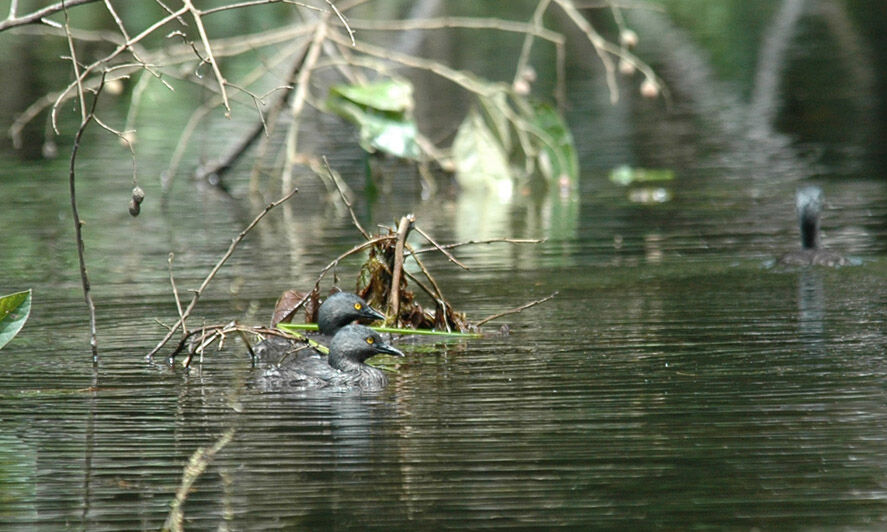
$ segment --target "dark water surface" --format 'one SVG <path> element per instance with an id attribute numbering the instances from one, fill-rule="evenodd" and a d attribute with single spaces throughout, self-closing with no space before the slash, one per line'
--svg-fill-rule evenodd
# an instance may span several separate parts
<path id="1" fill-rule="evenodd" d="M 65 161 L 27 165 L 4 162 L 0 200 L 2 293 L 34 287 L 32 318 L 18 337 L 2 351 L 0 374 L 0 527 L 11 529 L 157 530 L 163 525 L 191 454 L 233 429 L 233 437 L 196 481 L 184 506 L 185 526 L 194 530 L 573 528 L 883 529 L 887 524 L 887 184 L 871 126 L 842 123 L 860 156 L 848 164 L 848 147 L 826 140 L 798 142 L 790 130 L 749 139 L 727 114 L 745 109 L 716 91 L 703 95 L 684 93 L 676 78 L 674 106 L 667 111 L 628 96 L 613 108 L 583 65 L 572 66 L 570 120 L 583 161 L 582 190 L 575 198 L 505 206 L 448 194 L 423 202 L 413 175 L 394 174 L 391 193 L 357 207 L 367 228 L 415 211 L 420 225 L 442 242 L 501 236 L 548 238 L 541 246 L 486 245 L 460 249 L 456 255 L 473 269 L 461 272 L 443 258 L 428 261 L 453 303 L 475 319 L 558 292 L 553 301 L 504 319 L 512 333 L 475 340 L 400 346 L 407 354 L 384 392 L 370 394 L 312 391 L 295 394 L 262 392 L 250 384 L 254 372 L 237 341 L 187 371 L 143 358 L 175 316 L 166 263 L 171 250 L 180 292 L 196 287 L 236 234 L 262 206 L 245 200 L 245 176 L 234 177 L 236 200 L 182 179 L 164 207 L 155 180 L 169 158 L 168 146 L 143 147 L 140 173 L 149 196 L 138 220 L 127 215 L 129 160 L 98 132 L 86 145 L 79 181 L 86 225 L 87 255 L 99 316 L 100 370 L 92 371 L 67 195 Z M 318 200 L 324 188 L 311 177 L 302 177 L 299 194 L 249 236 L 202 299 L 192 325 L 236 319 L 252 324 L 266 323 L 277 295 L 286 288 L 311 286 L 320 268 L 360 240 L 346 213 Z M 776 271 L 765 263 L 797 245 L 793 191 L 808 182 L 822 185 L 827 199 L 825 243 L 857 259 L 858 266 Z M 606 178 L 615 164 L 672 168 L 676 180 L 650 187 L 620 187 Z M 358 191 L 363 187 L 360 155 L 338 154 L 332 162 Z M 352 287 L 357 262 L 340 267 L 341 286 Z M 725 116 L 713 116 L 705 105 L 718 100 Z M 650 53 L 667 75 L 670 58 Z M 805 127 L 801 117 L 782 116 L 779 121 Z"/>

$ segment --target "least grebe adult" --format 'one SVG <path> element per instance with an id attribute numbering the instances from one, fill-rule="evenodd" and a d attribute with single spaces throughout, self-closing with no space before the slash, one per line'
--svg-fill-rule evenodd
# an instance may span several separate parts
<path id="1" fill-rule="evenodd" d="M 779 259 L 778 264 L 785 266 L 803 266 L 808 265 L 839 266 L 849 264 L 848 259 L 833 251 L 825 249 L 821 246 L 820 225 L 823 203 L 823 192 L 818 186 L 808 186 L 798 190 L 796 194 L 796 207 L 799 223 L 801 242 L 801 249 L 786 254 Z"/>
<path id="2" fill-rule="evenodd" d="M 318 310 L 318 327 L 321 335 L 327 338 L 317 338 L 323 343 L 328 342 L 343 327 L 357 320 L 374 320 L 385 319 L 385 316 L 368 305 L 364 299 L 353 293 L 343 292 L 338 292 L 331 295 L 323 302 Z M 254 347 L 253 351 L 259 361 L 271 362 L 279 360 L 287 353 L 294 350 L 304 348 L 304 342 L 281 337 L 270 336 Z"/>
<path id="3" fill-rule="evenodd" d="M 387 377 L 381 370 L 365 364 L 366 360 L 374 355 L 383 353 L 403 357 L 404 353 L 385 342 L 378 333 L 367 327 L 352 323 L 340 329 L 331 340 L 329 357 L 324 358 L 312 350 L 304 350 L 293 353 L 281 362 L 266 370 L 261 376 L 265 384 L 276 384 L 282 387 L 298 389 L 330 387 L 342 387 L 359 388 L 363 390 L 378 390 L 384 388 L 388 381 Z"/>

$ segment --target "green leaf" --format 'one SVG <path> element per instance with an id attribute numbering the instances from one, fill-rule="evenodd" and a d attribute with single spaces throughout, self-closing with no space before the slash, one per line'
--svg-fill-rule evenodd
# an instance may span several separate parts
<path id="1" fill-rule="evenodd" d="M 549 182 L 560 182 L 564 179 L 568 179 L 570 184 L 577 184 L 579 176 L 579 165 L 572 135 L 563 118 L 553 106 L 543 103 L 539 103 L 534 106 L 533 124 L 543 132 L 541 149 L 539 155 L 539 167 Z"/>
<path id="2" fill-rule="evenodd" d="M 511 199 L 513 182 L 506 151 L 500 142 L 487 125 L 483 117 L 473 108 L 460 125 L 452 146 L 453 157 L 456 169 L 456 179 L 463 188 L 471 190 L 485 189 L 494 193 L 502 200 Z"/>
<path id="3" fill-rule="evenodd" d="M 339 96 L 364 108 L 403 114 L 411 111 L 413 107 L 412 85 L 408 81 L 392 79 L 388 79 L 359 85 L 338 85 L 331 88 L 330 94 Z"/>
<path id="4" fill-rule="evenodd" d="M 0 348 L 4 347 L 10 340 L 12 340 L 21 329 L 29 316 L 31 305 L 31 290 L 15 293 L 0 297 Z"/>
<path id="5" fill-rule="evenodd" d="M 634 183 L 643 183 L 669 181 L 674 178 L 674 171 L 669 169 L 651 169 L 635 168 L 625 165 L 614 168 L 615 169 L 611 170 L 609 178 L 611 182 L 625 186 Z"/>
<path id="6" fill-rule="evenodd" d="M 507 94 L 503 91 L 490 91 L 491 95 L 478 97 L 478 100 L 484 111 L 490 130 L 495 136 L 505 152 L 508 153 L 512 152 L 511 123 L 509 117 L 512 113 L 507 100 Z"/>
<path id="7" fill-rule="evenodd" d="M 397 157 L 417 160 L 421 154 L 417 141 L 418 129 L 411 115 L 413 106 L 412 85 L 406 81 L 390 79 L 358 85 L 338 85 L 331 88 L 326 103 L 328 109 L 360 127 L 360 146 L 368 152 L 381 151 Z"/>

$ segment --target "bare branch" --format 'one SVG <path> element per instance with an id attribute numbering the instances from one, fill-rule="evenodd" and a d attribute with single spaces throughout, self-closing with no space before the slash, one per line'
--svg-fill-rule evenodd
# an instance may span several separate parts
<path id="1" fill-rule="evenodd" d="M 585 33 L 595 50 L 605 68 L 607 84 L 610 92 L 610 99 L 613 104 L 617 103 L 619 98 L 619 92 L 615 74 L 616 69 L 612 59 L 608 54 L 607 46 L 607 42 L 591 25 L 581 14 L 573 4 L 571 0 L 554 0 L 558 5 L 578 28 Z"/>
<path id="2" fill-rule="evenodd" d="M 254 218 L 252 222 L 233 239 L 227 251 L 216 264 L 197 290 L 195 291 L 191 301 L 183 314 L 163 339 L 146 357 L 150 359 L 166 344 L 180 325 L 184 323 L 189 316 L 203 292 L 219 270 L 231 256 L 239 244 L 244 238 L 259 222 L 270 210 L 292 197 L 299 189 L 292 189 L 290 192 L 278 200 L 269 204 Z"/>
<path id="3" fill-rule="evenodd" d="M 530 302 L 519 307 L 495 314 L 481 320 L 476 323 L 475 326 L 479 327 L 488 322 L 502 317 L 508 315 L 521 312 L 522 311 L 533 306 L 543 303 L 555 297 L 559 292 L 555 292 L 544 298 Z"/>
<path id="4" fill-rule="evenodd" d="M 356 47 L 356 42 L 354 36 L 354 32 L 349 23 L 346 19 L 343 14 L 335 5 L 331 0 L 326 0 L 326 2 L 334 12 L 339 20 L 340 20 L 348 33 L 351 40 L 352 47 Z"/>
<path id="5" fill-rule="evenodd" d="M 483 240 L 478 241 L 472 240 L 456 243 L 446 244 L 428 248 L 423 248 L 413 251 L 414 254 L 421 254 L 436 250 L 451 249 L 458 247 L 469 245 L 500 243 L 521 244 L 538 244 L 545 241 L 542 239 L 522 239 L 500 238 L 493 239 Z"/>
<path id="6" fill-rule="evenodd" d="M 459 266 L 465 270 L 470 270 L 467 266 L 455 258 L 450 252 L 445 249 L 439 244 L 430 236 L 422 230 L 418 225 L 413 228 L 426 239 L 430 243 L 438 250 L 446 256 L 450 261 Z M 415 252 L 412 253 L 415 255 Z"/>
<path id="7" fill-rule="evenodd" d="M 299 119 L 306 102 L 311 74 L 320 56 L 322 45 L 327 35 L 327 24 L 328 16 L 325 12 L 317 25 L 303 65 L 298 74 L 296 82 L 296 89 L 290 109 L 292 123 L 288 132 L 286 142 L 286 165 L 281 179 L 282 187 L 287 188 L 292 186 L 292 171 L 298 159 L 298 139 Z"/>
<path id="8" fill-rule="evenodd" d="M 397 20 L 350 20 L 351 28 L 373 31 L 396 31 L 431 30 L 453 28 L 480 29 L 489 29 L 506 32 L 522 33 L 532 36 L 541 38 L 555 44 L 561 45 L 565 43 L 565 37 L 559 33 L 545 28 L 539 25 L 493 18 L 463 17 L 440 17 L 436 18 Z"/>
<path id="9" fill-rule="evenodd" d="M 399 319 L 400 304 L 401 280 L 403 272 L 404 249 L 407 236 L 415 221 L 415 215 L 409 214 L 400 219 L 397 229 L 394 256 L 394 262 L 392 270 L 392 279 L 389 291 L 388 306 L 388 314 L 393 317 L 395 326 Z"/>
<path id="10" fill-rule="evenodd" d="M 178 313 L 181 323 L 183 335 L 188 335 L 188 330 L 184 318 L 181 302 L 173 274 L 172 264 L 174 259 L 174 255 L 171 251 L 168 256 L 168 261 L 169 277 Z"/>
<path id="11" fill-rule="evenodd" d="M 68 0 L 56 3 L 20 17 L 16 17 L 14 12 L 16 1 L 10 7 L 10 12 L 8 18 L 0 23 L 0 32 L 4 31 L 10 28 L 31 24 L 42 23 L 49 23 L 49 21 L 43 20 L 46 17 L 80 5 L 98 2 L 99 0 Z"/>
<path id="12" fill-rule="evenodd" d="M 260 5 L 278 3 L 283 3 L 293 5 L 315 11 L 322 11 L 321 8 L 303 3 L 290 0 L 249 0 L 205 10 L 201 13 L 205 16 L 218 12 L 250 7 Z"/>
<path id="13" fill-rule="evenodd" d="M 68 12 L 67 8 L 64 8 L 64 26 L 66 38 L 69 48 L 72 66 L 77 82 L 77 93 L 80 105 L 81 123 L 86 122 L 87 113 L 83 86 L 82 84 L 79 70 L 80 66 L 77 61 L 73 38 L 70 31 Z"/>
<path id="14" fill-rule="evenodd" d="M 227 82 L 222 74 L 214 55 L 211 44 L 202 20 L 202 15 L 201 11 L 195 8 L 191 0 L 184 0 L 184 5 L 191 13 L 197 27 L 202 42 L 207 55 L 207 60 L 210 64 L 216 78 L 226 111 L 226 116 L 230 118 L 231 109 L 226 88 Z"/>
<path id="15" fill-rule="evenodd" d="M 101 90 L 101 84 L 93 99 L 92 105 L 81 124 L 75 136 L 69 166 L 69 192 L 73 217 L 82 285 L 90 319 L 90 342 L 93 358 L 94 368 L 98 363 L 97 337 L 95 307 L 90 290 L 90 283 L 85 262 L 84 243 L 82 232 L 84 222 L 80 217 L 76 199 L 75 172 L 75 163 L 83 133 L 94 117 L 94 113 Z"/>
<path id="16" fill-rule="evenodd" d="M 183 506 L 195 482 L 205 470 L 216 454 L 220 451 L 234 438 L 235 428 L 230 428 L 220 436 L 210 448 L 199 447 L 192 455 L 184 469 L 181 483 L 176 492 L 175 498 L 170 504 L 170 510 L 162 530 L 180 531 L 184 530 L 184 515 Z"/>
<path id="17" fill-rule="evenodd" d="M 315 287 L 316 289 L 321 281 L 330 270 L 339 264 L 339 262 L 349 256 L 362 251 L 379 243 L 395 239 L 397 235 L 381 235 L 353 247 L 353 248 L 339 256 L 322 269 L 315 283 Z"/>
<path id="18" fill-rule="evenodd" d="M 332 170 L 326 157 L 327 156 L 322 156 L 324 166 L 337 189 L 343 202 L 346 206 L 351 216 L 353 223 L 360 233 L 368 240 L 371 238 L 369 234 L 362 226 L 358 220 L 351 203 L 346 196 L 340 185 L 339 180 Z"/>

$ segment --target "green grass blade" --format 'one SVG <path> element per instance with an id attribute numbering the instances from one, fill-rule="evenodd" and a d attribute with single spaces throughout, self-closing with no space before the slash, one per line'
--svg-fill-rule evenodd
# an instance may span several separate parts
<path id="1" fill-rule="evenodd" d="M 439 336 L 469 338 L 479 338 L 483 335 L 476 333 L 467 333 L 439 331 L 424 329 L 413 329 L 385 327 L 371 327 L 374 331 L 385 333 L 412 335 Z M 316 331 L 318 328 L 317 324 L 289 323 L 279 323 L 277 327 L 287 332 L 308 331 Z"/>

